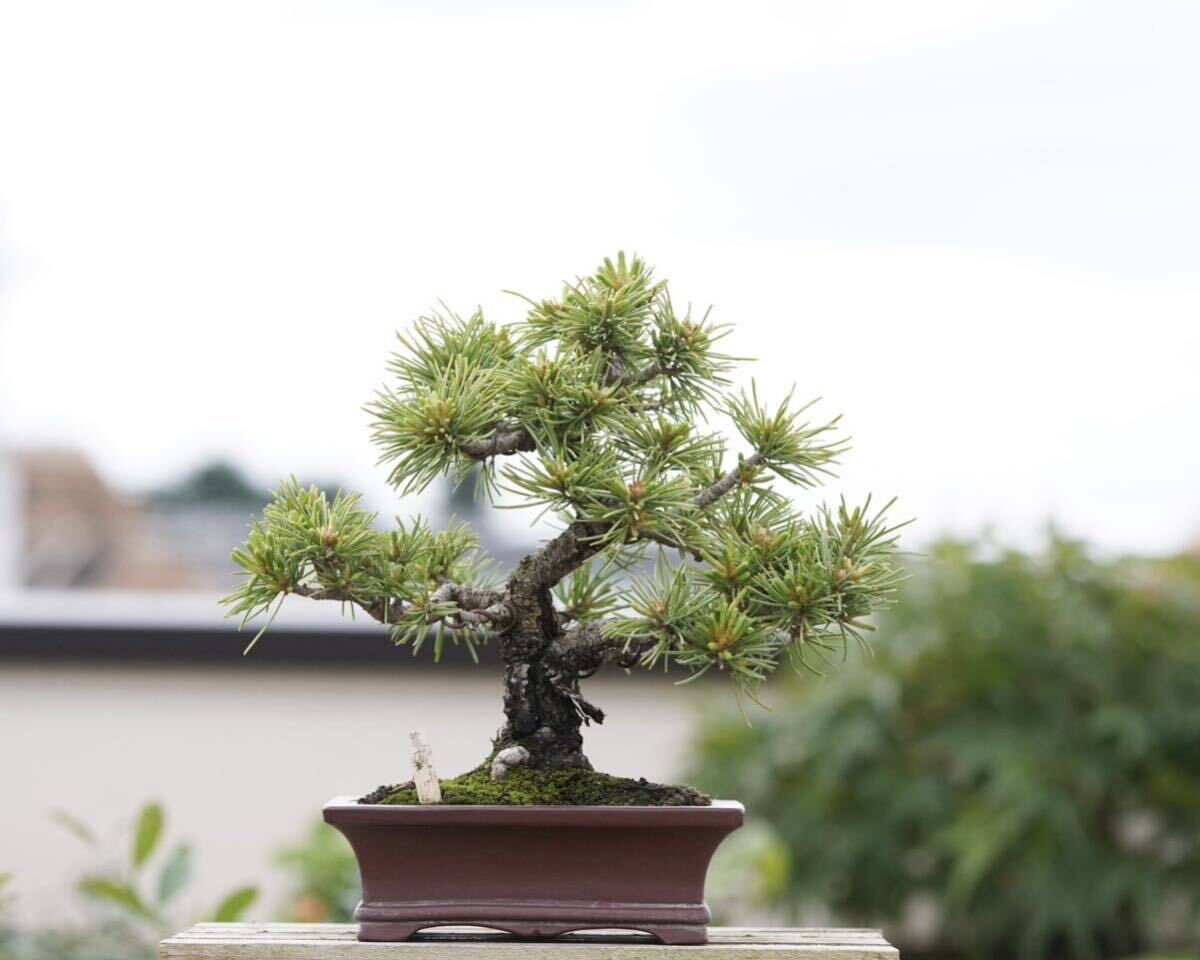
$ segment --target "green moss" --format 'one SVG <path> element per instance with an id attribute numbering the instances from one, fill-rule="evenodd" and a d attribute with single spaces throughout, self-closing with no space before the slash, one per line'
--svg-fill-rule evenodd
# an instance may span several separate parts
<path id="1" fill-rule="evenodd" d="M 487 766 L 483 765 L 459 776 L 440 781 L 443 804 L 459 805 L 709 805 L 709 798 L 689 787 L 655 784 L 642 779 L 624 778 L 588 770 L 571 769 L 553 770 L 514 769 L 501 781 L 491 780 Z M 413 784 L 409 783 L 392 788 L 382 788 L 363 799 L 367 802 L 403 805 L 419 803 Z"/>

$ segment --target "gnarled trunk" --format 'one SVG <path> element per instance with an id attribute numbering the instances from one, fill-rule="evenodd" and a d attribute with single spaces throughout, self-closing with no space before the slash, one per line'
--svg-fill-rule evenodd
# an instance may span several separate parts
<path id="1" fill-rule="evenodd" d="M 528 765 L 538 769 L 561 768 L 592 768 L 584 753 L 581 729 L 586 717 L 576 707 L 576 701 L 561 687 L 561 682 L 544 663 L 535 661 L 506 664 L 504 671 L 504 708 L 506 722 L 497 735 L 494 745 L 496 751 L 513 746 L 524 747 L 529 753 Z"/>
<path id="2" fill-rule="evenodd" d="M 507 595 L 513 618 L 500 638 L 504 667 L 504 710 L 506 722 L 494 742 L 495 751 L 517 745 L 529 751 L 528 765 L 535 768 L 592 768 L 583 751 L 582 727 L 590 721 L 603 722 L 603 713 L 581 698 L 578 675 L 548 657 L 553 642 L 561 636 L 561 628 L 550 591 L 553 585 L 596 553 L 602 529 L 577 522 L 553 540 L 541 551 L 523 558 L 509 579 Z"/>

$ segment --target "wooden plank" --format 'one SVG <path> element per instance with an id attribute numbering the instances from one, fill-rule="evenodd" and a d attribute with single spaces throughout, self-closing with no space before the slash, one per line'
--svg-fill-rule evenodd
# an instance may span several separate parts
<path id="1" fill-rule="evenodd" d="M 697 960 L 701 956 L 732 960 L 898 960 L 898 953 L 877 930 L 814 928 L 710 928 L 707 946 L 664 946 L 616 932 L 577 935 L 550 942 L 522 942 L 470 928 L 439 928 L 438 935 L 403 943 L 359 943 L 354 924 L 204 923 L 161 942 L 160 955 L 165 960 L 422 960 L 642 960 Z"/>

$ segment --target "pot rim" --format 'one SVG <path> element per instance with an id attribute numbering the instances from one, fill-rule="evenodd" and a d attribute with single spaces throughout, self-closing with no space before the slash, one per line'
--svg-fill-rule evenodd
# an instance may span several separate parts
<path id="1" fill-rule="evenodd" d="M 562 805 L 360 804 L 354 796 L 338 796 L 323 805 L 325 820 L 346 823 L 435 823 L 447 825 L 472 824 L 504 824 L 517 825 L 554 823 L 564 825 L 665 825 L 672 822 L 688 821 L 690 825 L 737 826 L 744 821 L 744 808 L 741 802 L 715 799 L 707 806 L 601 805 Z"/>

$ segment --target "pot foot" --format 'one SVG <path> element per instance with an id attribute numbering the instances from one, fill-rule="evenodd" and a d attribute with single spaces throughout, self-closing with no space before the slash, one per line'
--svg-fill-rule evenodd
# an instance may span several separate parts
<path id="1" fill-rule="evenodd" d="M 364 942 L 400 942 L 408 940 L 424 926 L 418 923 L 382 921 L 360 922 L 357 939 Z"/>
<path id="2" fill-rule="evenodd" d="M 645 928 L 647 932 L 653 935 L 664 945 L 703 945 L 708 942 L 707 933 L 707 927 L 703 925 L 657 925 Z"/>
<path id="3" fill-rule="evenodd" d="M 481 926 L 528 941 L 549 941 L 574 932 L 584 936 L 595 933 L 598 928 L 580 924 L 550 924 L 526 921 L 511 921 L 489 920 L 484 923 L 464 921 L 454 923 L 438 922 L 363 921 L 359 925 L 358 940 L 366 942 L 400 942 L 408 940 L 421 931 L 437 933 L 439 927 Z M 621 928 L 647 934 L 663 945 L 702 945 L 707 943 L 707 926 L 702 924 L 640 924 L 635 927 Z M 610 926 L 598 929 L 615 929 Z M 453 931 L 461 936 L 460 930 Z"/>

